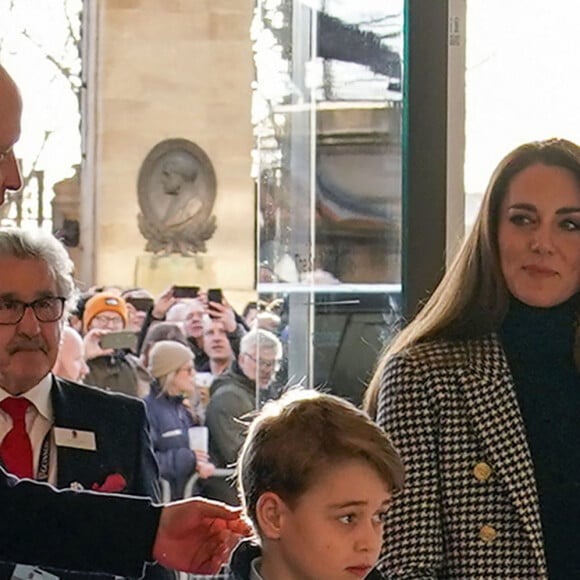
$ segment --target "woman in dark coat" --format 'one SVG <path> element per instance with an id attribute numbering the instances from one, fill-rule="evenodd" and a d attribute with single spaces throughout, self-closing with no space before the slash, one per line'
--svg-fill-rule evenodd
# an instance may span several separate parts
<path id="1" fill-rule="evenodd" d="M 215 468 L 208 460 L 205 452 L 190 450 L 189 439 L 189 429 L 199 425 L 199 421 L 195 418 L 190 409 L 189 397 L 195 393 L 195 377 L 194 356 L 189 348 L 175 341 L 160 341 L 153 346 L 149 354 L 149 371 L 154 378 L 151 384 L 151 392 L 144 398 L 148 411 L 154 448 L 159 465 L 161 478 L 169 482 L 172 500 L 183 498 L 186 482 L 197 472 L 202 478 L 211 476 Z"/>
<path id="2" fill-rule="evenodd" d="M 367 410 L 382 426 L 400 452 L 407 469 L 406 491 L 395 500 L 387 518 L 382 570 L 392 578 L 534 578 L 567 579 L 580 577 L 580 552 L 577 541 L 580 518 L 580 392 L 578 324 L 580 309 L 580 147 L 566 140 L 552 139 L 520 146 L 503 159 L 492 176 L 475 225 L 446 275 L 418 316 L 396 338 L 381 361 L 367 394 Z"/>

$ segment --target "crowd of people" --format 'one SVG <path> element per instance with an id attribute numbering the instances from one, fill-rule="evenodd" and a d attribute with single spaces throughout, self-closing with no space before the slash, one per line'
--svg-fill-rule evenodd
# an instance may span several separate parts
<path id="1" fill-rule="evenodd" d="M 280 338 L 281 320 L 266 303 L 250 302 L 240 316 L 224 298 L 218 303 L 209 301 L 206 292 L 201 289 L 196 297 L 178 298 L 179 287 L 172 286 L 155 298 L 144 289 L 108 286 L 94 289 L 79 295 L 68 317 L 54 369 L 56 376 L 140 398 L 145 402 L 151 428 L 151 436 L 163 483 L 169 487 L 171 500 L 182 499 L 186 491 L 235 505 L 240 504 L 235 486 L 227 476 L 235 464 L 238 452 L 244 440 L 245 426 L 242 420 L 270 399 L 279 397 L 282 391 L 279 372 L 283 359 L 283 344 Z M 207 444 L 201 448 L 191 449 L 190 434 L 194 426 L 207 429 Z"/>
<path id="2" fill-rule="evenodd" d="M 171 578 L 174 569 L 214 574 L 232 551 L 229 568 L 230 580 L 316 580 L 442 578 L 575 578 L 580 576 L 580 552 L 576 548 L 576 525 L 580 518 L 580 458 L 576 443 L 580 423 L 579 324 L 580 266 L 580 147 L 562 138 L 523 144 L 505 157 L 493 174 L 475 225 L 442 280 L 416 317 L 386 347 L 367 391 L 364 411 L 331 394 L 284 387 L 284 334 L 275 305 L 249 304 L 239 316 L 224 297 L 202 291 L 186 298 L 174 285 L 155 298 L 140 288 L 96 288 L 78 297 L 67 252 L 57 238 L 42 232 L 0 227 L 0 574 L 7 579 L 53 575 L 71 580 L 99 574 Z M 12 147 L 18 138 L 21 104 L 15 84 L 0 66 L 0 195 L 21 185 Z M 203 498 L 159 504 L 163 482 L 172 501 L 190 492 L 243 505 L 244 521 L 239 510 Z M 235 464 L 236 482 L 215 475 Z"/>

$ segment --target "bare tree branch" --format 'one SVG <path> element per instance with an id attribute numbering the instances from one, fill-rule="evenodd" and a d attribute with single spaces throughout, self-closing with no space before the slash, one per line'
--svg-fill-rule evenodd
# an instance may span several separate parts
<path id="1" fill-rule="evenodd" d="M 71 8 L 72 4 L 69 0 L 61 1 L 57 5 L 62 7 L 63 15 L 64 31 L 60 55 L 56 55 L 40 42 L 26 26 L 16 29 L 12 28 L 9 35 L 0 38 L 0 53 L 4 50 L 10 50 L 10 39 L 19 35 L 38 51 L 45 60 L 52 65 L 54 72 L 50 84 L 56 79 L 64 78 L 68 87 L 76 97 L 80 109 L 81 80 L 80 63 L 80 26 L 75 22 L 74 13 Z M 24 199 L 30 199 L 34 200 L 36 193 L 33 188 L 29 191 L 34 179 L 37 179 L 42 155 L 47 149 L 53 131 L 43 130 L 39 146 L 33 155 L 33 159 L 29 169 L 23 177 L 23 187 L 17 192 L 9 192 L 6 198 L 6 203 L 0 209 L 0 219 L 8 218 L 16 205 L 18 216 Z M 16 14 L 18 4 L 17 0 L 0 0 L 5 6 L 2 12 L 2 17 L 9 17 Z"/>
<path id="2" fill-rule="evenodd" d="M 72 72 L 70 68 L 65 66 L 60 62 L 54 56 L 47 52 L 43 46 L 39 42 L 32 38 L 26 29 L 22 29 L 21 34 L 43 54 L 44 58 L 50 62 L 59 72 L 69 85 L 70 89 L 76 94 L 79 90 L 79 87 L 71 79 L 75 76 Z"/>
<path id="3" fill-rule="evenodd" d="M 81 41 L 80 34 L 77 34 L 76 28 L 73 23 L 71 16 L 68 10 L 69 2 L 66 2 L 63 8 L 65 17 L 66 18 L 69 37 L 75 41 L 75 46 L 79 46 Z"/>

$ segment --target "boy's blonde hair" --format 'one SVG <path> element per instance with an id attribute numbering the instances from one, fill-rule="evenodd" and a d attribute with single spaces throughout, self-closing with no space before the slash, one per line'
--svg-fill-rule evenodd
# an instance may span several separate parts
<path id="1" fill-rule="evenodd" d="M 311 390 L 293 389 L 277 400 L 269 402 L 251 424 L 239 456 L 237 466 L 238 487 L 246 512 L 257 528 L 256 506 L 261 495 L 269 491 L 277 493 L 290 507 L 314 484 L 318 476 L 337 463 L 349 460 L 363 460 L 375 469 L 393 493 L 402 489 L 404 481 L 404 467 L 398 454 L 383 431 L 363 412 L 341 398 Z"/>

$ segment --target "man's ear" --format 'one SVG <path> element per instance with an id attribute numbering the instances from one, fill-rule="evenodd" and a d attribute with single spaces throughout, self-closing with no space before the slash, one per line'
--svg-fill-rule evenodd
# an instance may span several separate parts
<path id="1" fill-rule="evenodd" d="M 265 538 L 276 540 L 280 538 L 285 516 L 289 510 L 284 501 L 274 492 L 265 492 L 259 497 L 256 507 L 256 514 L 259 528 L 261 533 Z"/>

